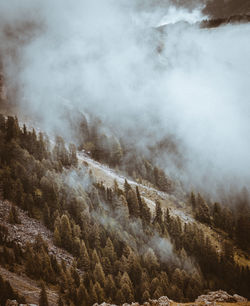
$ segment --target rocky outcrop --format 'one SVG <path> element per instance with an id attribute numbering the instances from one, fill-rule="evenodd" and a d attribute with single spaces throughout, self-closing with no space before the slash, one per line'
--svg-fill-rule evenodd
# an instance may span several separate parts
<path id="1" fill-rule="evenodd" d="M 7 300 L 5 306 L 39 306 L 36 304 L 17 304 L 19 303 L 15 300 Z"/>
<path id="2" fill-rule="evenodd" d="M 73 261 L 73 256 L 66 251 L 62 249 L 55 246 L 53 242 L 53 233 L 46 228 L 42 223 L 35 219 L 30 218 L 26 212 L 16 206 L 16 209 L 18 213 L 19 218 L 21 222 L 20 224 L 10 224 L 8 220 L 9 212 L 11 207 L 11 203 L 6 200 L 0 200 L 0 223 L 8 228 L 8 237 L 9 241 L 13 241 L 23 248 L 28 242 L 32 244 L 35 240 L 38 234 L 40 234 L 45 242 L 46 242 L 48 246 L 49 254 L 53 254 L 59 262 L 63 260 L 67 265 L 71 265 Z M 82 273 L 79 269 L 80 275 Z"/>
<path id="3" fill-rule="evenodd" d="M 18 306 L 18 302 L 15 300 L 9 300 L 9 298 L 6 302 L 5 306 Z"/>
<path id="4" fill-rule="evenodd" d="M 162 296 L 158 300 L 154 299 L 156 300 L 149 299 L 149 301 L 144 303 L 143 306 L 170 306 L 170 304 L 172 301 L 166 296 Z M 117 306 L 114 304 L 109 304 L 105 302 L 103 302 L 103 303 L 99 305 L 100 304 L 95 304 L 92 306 Z M 121 306 L 140 306 L 141 304 L 134 302 L 135 303 L 127 304 L 129 303 L 125 303 Z"/>
<path id="5" fill-rule="evenodd" d="M 196 303 L 200 303 L 211 304 L 217 302 L 233 303 L 240 302 L 247 302 L 247 299 L 243 297 L 236 294 L 233 295 L 233 296 L 222 290 L 217 291 L 209 292 L 208 294 L 199 296 L 195 301 Z"/>
<path id="6" fill-rule="evenodd" d="M 209 292 L 208 294 L 199 296 L 192 305 L 216 305 L 217 302 L 224 303 L 238 303 L 247 302 L 247 299 L 243 297 L 236 294 L 233 295 L 233 296 L 224 291 L 220 290 L 219 291 Z M 145 302 L 141 305 L 146 306 L 170 306 L 173 301 L 171 300 L 166 296 L 161 296 L 158 300 L 154 300 L 150 299 L 149 300 L 148 302 Z M 104 302 L 101 304 L 95 304 L 92 306 L 117 306 L 115 305 Z M 132 303 L 130 304 L 126 303 L 121 306 L 140 306 L 141 304 L 137 303 Z"/>

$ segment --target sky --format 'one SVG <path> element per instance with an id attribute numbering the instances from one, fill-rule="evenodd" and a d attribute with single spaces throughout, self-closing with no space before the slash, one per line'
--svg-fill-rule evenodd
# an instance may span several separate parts
<path id="1" fill-rule="evenodd" d="M 249 185 L 250 177 L 250 95 L 249 88 L 250 44 L 249 40 L 250 24 L 225 25 L 214 29 L 200 29 L 196 22 L 208 18 L 202 14 L 202 4 L 189 7 L 177 6 L 167 1 L 154 1 L 96 0 L 76 1 L 70 4 L 65 0 L 45 1 L 31 0 L 12 0 L 0 2 L 0 50 L 9 93 L 18 104 L 20 112 L 35 118 L 36 123 L 48 131 L 55 131 L 68 139 L 72 138 L 67 116 L 73 118 L 78 116 L 79 112 L 87 112 L 101 118 L 104 123 L 113 133 L 126 139 L 128 135 L 142 152 L 146 152 L 149 145 L 153 145 L 170 134 L 178 144 L 185 166 L 179 170 L 175 165 L 171 155 L 165 154 L 158 158 L 158 163 L 166 170 L 190 185 L 215 190 L 221 184 L 227 185 L 234 184 L 240 186 Z M 167 25 L 162 32 L 157 27 L 162 24 Z"/>

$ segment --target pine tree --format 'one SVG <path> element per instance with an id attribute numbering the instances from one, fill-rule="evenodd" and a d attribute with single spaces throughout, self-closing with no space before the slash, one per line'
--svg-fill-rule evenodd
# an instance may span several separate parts
<path id="1" fill-rule="evenodd" d="M 109 274 L 105 281 L 105 287 L 104 285 L 106 295 L 107 297 L 111 297 L 112 301 L 115 297 L 115 294 L 117 290 L 116 289 L 115 283 L 112 275 L 110 274 Z"/>
<path id="2" fill-rule="evenodd" d="M 60 233 L 61 239 L 61 243 L 64 248 L 70 251 L 71 250 L 72 242 L 72 232 L 69 218 L 66 214 L 62 215 L 61 220 Z"/>
<path id="3" fill-rule="evenodd" d="M 116 259 L 116 255 L 113 244 L 110 238 L 108 236 L 108 239 L 107 239 L 105 247 L 103 251 L 104 255 L 108 257 L 111 263 L 114 263 Z"/>
<path id="4" fill-rule="evenodd" d="M 41 285 L 41 289 L 39 299 L 39 306 L 49 306 L 48 301 L 47 295 L 45 287 L 45 285 L 42 281 Z"/>
<path id="5" fill-rule="evenodd" d="M 145 290 L 143 293 L 142 297 L 142 301 L 144 302 L 148 302 L 149 298 L 150 300 L 150 295 L 148 290 Z"/>
<path id="6" fill-rule="evenodd" d="M 54 235 L 53 239 L 56 246 L 61 247 L 61 237 L 57 226 L 56 226 L 54 231 Z"/>
<path id="7" fill-rule="evenodd" d="M 8 142 L 13 139 L 17 138 L 19 130 L 18 119 L 10 116 L 8 116 L 6 123 L 6 141 Z"/>
<path id="8" fill-rule="evenodd" d="M 44 223 L 47 227 L 51 228 L 51 219 L 50 210 L 47 203 L 44 204 L 43 213 L 43 217 Z"/>
<path id="9" fill-rule="evenodd" d="M 84 283 L 81 283 L 77 291 L 77 301 L 78 301 L 77 305 L 85 306 L 89 305 L 89 296 L 87 291 L 83 284 Z"/>
<path id="10" fill-rule="evenodd" d="M 209 209 L 205 201 L 199 193 L 198 194 L 198 195 L 196 203 L 196 219 L 202 222 L 210 224 L 210 218 Z"/>
<path id="11" fill-rule="evenodd" d="M 127 302 L 126 298 L 125 298 L 123 293 L 121 289 L 119 289 L 116 294 L 115 301 L 118 305 L 121 305 Z"/>
<path id="12" fill-rule="evenodd" d="M 127 197 L 129 190 L 131 190 L 131 187 L 128 183 L 126 179 L 125 178 L 124 184 L 124 188 L 125 196 Z"/>
<path id="13" fill-rule="evenodd" d="M 138 258 L 133 251 L 131 251 L 128 258 L 128 272 L 131 279 L 134 284 L 139 284 L 141 281 L 142 273 L 142 269 Z"/>
<path id="14" fill-rule="evenodd" d="M 195 210 L 196 206 L 196 200 L 194 192 L 192 191 L 190 195 L 190 203 L 192 207 L 193 210 Z"/>
<path id="15" fill-rule="evenodd" d="M 99 284 L 103 287 L 104 287 L 105 280 L 105 276 L 101 263 L 97 263 L 94 270 L 94 276 L 96 281 L 100 283 Z"/>
<path id="16" fill-rule="evenodd" d="M 97 281 L 94 285 L 93 287 L 93 291 L 94 291 L 96 296 L 97 296 L 98 303 L 100 304 L 104 302 L 105 300 L 105 294 L 103 288 L 99 285 L 101 284 Z"/>
<path id="17" fill-rule="evenodd" d="M 77 161 L 76 146 L 74 144 L 70 144 L 69 147 L 69 161 L 71 165 L 76 166 L 77 166 Z"/>
<path id="18" fill-rule="evenodd" d="M 130 303 L 134 301 L 134 297 L 133 286 L 129 276 L 127 273 L 128 272 L 124 272 L 121 278 L 120 283 L 121 290 L 123 294 L 124 297 L 126 297 L 127 302 Z"/>
<path id="19" fill-rule="evenodd" d="M 85 271 L 88 271 L 90 268 L 90 261 L 88 252 L 85 244 L 83 240 L 81 240 L 80 245 L 80 252 L 79 257 L 77 261 L 77 266 Z"/>
<path id="20" fill-rule="evenodd" d="M 157 199 L 155 209 L 155 218 L 154 222 L 156 222 L 160 224 L 161 226 L 162 222 L 162 217 L 163 215 L 160 203 Z"/>
<path id="21" fill-rule="evenodd" d="M 130 216 L 138 218 L 140 214 L 138 201 L 137 198 L 136 194 L 132 189 L 128 191 L 127 196 L 127 200 Z"/>

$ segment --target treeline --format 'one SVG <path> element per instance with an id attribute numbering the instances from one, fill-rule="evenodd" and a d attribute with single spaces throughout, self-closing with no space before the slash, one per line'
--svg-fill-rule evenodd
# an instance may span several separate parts
<path id="1" fill-rule="evenodd" d="M 195 217 L 199 221 L 207 224 L 215 228 L 221 229 L 222 231 L 226 232 L 231 239 L 242 249 L 248 252 L 250 251 L 250 209 L 249 196 L 247 190 L 244 188 L 242 192 L 237 195 L 231 196 L 231 202 L 233 202 L 230 209 L 230 203 L 221 204 L 217 202 L 213 203 L 207 202 L 205 200 L 199 193 L 196 196 L 192 191 L 189 202 L 192 207 Z"/>
<path id="2" fill-rule="evenodd" d="M 150 211 L 138 189 L 132 188 L 126 180 L 122 190 L 115 181 L 112 188 L 106 188 L 103 184 L 96 182 L 82 165 L 78 170 L 75 147 L 66 148 L 62 139 L 58 138 L 54 147 L 50 151 L 48 139 L 42 134 L 37 136 L 35 131 L 30 132 L 18 126 L 18 119 L 10 117 L 6 120 L 3 116 L 0 135 L 1 147 L 0 158 L 0 180 L 2 184 L 3 196 L 28 212 L 30 216 L 40 219 L 54 234 L 54 243 L 70 252 L 76 259 L 70 267 L 58 262 L 49 253 L 46 245 L 39 236 L 34 245 L 27 245 L 24 250 L 11 251 L 8 245 L 4 250 L 5 254 L 19 251 L 20 255 L 6 256 L 2 258 L 15 258 L 7 264 L 14 269 L 14 263 L 19 261 L 29 276 L 38 279 L 42 279 L 48 284 L 54 284 L 60 294 L 60 305 L 91 305 L 96 302 L 112 302 L 118 304 L 135 301 L 142 302 L 165 295 L 177 301 L 191 301 L 206 290 L 226 289 L 231 292 L 249 296 L 246 286 L 249 282 L 249 269 L 243 269 L 236 265 L 226 245 L 222 253 L 217 252 L 210 241 L 195 224 L 182 225 L 179 218 L 171 217 L 168 210 L 162 210 L 160 201 L 156 203 L 154 214 Z M 18 222 L 18 217 L 13 209 L 9 217 L 10 222 Z M 68 185 L 68 178 L 72 178 L 71 168 L 77 177 L 77 181 Z M 87 176 L 88 184 L 84 185 L 86 180 L 82 178 L 82 171 Z M 6 149 L 9 145 L 11 154 L 7 157 Z M 233 276 L 237 281 L 233 281 Z"/>

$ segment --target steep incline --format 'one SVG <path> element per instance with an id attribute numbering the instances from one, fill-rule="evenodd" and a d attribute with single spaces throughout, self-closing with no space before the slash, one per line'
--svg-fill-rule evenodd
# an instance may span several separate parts
<path id="1" fill-rule="evenodd" d="M 73 260 L 73 256 L 66 251 L 62 249 L 55 246 L 53 242 L 53 233 L 46 228 L 42 223 L 35 219 L 29 217 L 26 212 L 25 212 L 16 206 L 16 209 L 21 222 L 21 224 L 10 224 L 8 221 L 8 217 L 11 206 L 11 203 L 5 200 L 5 201 L 0 200 L 0 223 L 8 228 L 8 236 L 9 240 L 17 243 L 21 246 L 25 246 L 28 242 L 31 243 L 35 242 L 36 237 L 39 233 L 43 239 L 48 245 L 49 254 L 52 254 L 56 256 L 57 260 L 61 261 L 62 259 L 67 264 L 71 264 Z"/>
<path id="2" fill-rule="evenodd" d="M 26 276 L 24 275 L 19 275 L 15 273 L 13 273 L 6 269 L 0 266 L 0 274 L 3 278 L 5 280 L 9 281 L 12 287 L 20 294 L 25 297 L 27 303 L 31 303 L 32 304 L 36 303 L 38 306 L 39 300 L 39 296 L 41 289 L 39 286 L 38 282 L 32 280 Z M 49 303 L 50 306 L 54 306 L 57 305 L 58 295 L 56 291 L 50 289 L 46 289 Z"/>
<path id="3" fill-rule="evenodd" d="M 114 185 L 114 180 L 116 180 L 119 187 L 122 189 L 126 178 L 128 182 L 131 186 L 135 187 L 137 186 L 142 196 L 153 214 L 155 210 L 155 202 L 156 200 L 160 201 L 163 207 L 169 208 L 172 215 L 179 216 L 183 222 L 193 222 L 195 221 L 190 214 L 190 212 L 185 208 L 185 203 L 181 202 L 174 196 L 158 190 L 152 187 L 141 184 L 133 180 L 127 178 L 123 175 L 113 169 L 110 168 L 106 165 L 104 165 L 92 159 L 83 151 L 77 153 L 78 160 L 88 166 L 91 170 L 94 176 L 98 182 L 103 182 L 104 186 L 109 188 Z M 176 208 L 179 206 L 181 209 Z"/>

